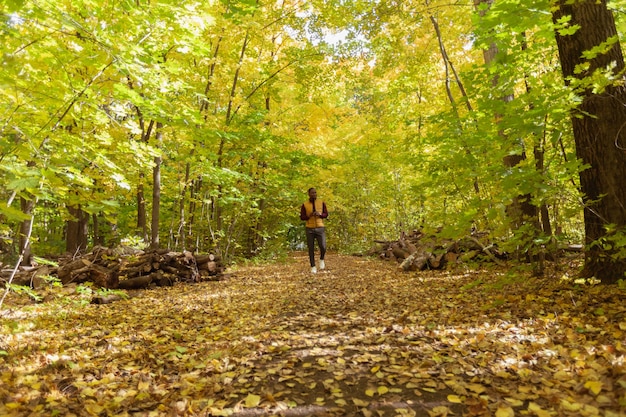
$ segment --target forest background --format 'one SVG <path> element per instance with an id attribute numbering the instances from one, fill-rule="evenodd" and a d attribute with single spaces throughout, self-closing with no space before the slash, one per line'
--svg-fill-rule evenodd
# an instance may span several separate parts
<path id="1" fill-rule="evenodd" d="M 556 243 L 584 243 L 583 198 L 578 175 L 586 166 L 577 158 L 570 114 L 583 101 L 561 70 L 555 36 L 577 31 L 564 20 L 555 21 L 549 0 L 447 1 L 436 0 L 406 1 L 149 1 L 14 1 L 2 2 L 2 42 L 0 146 L 0 226 L 0 254 L 5 261 L 30 262 L 32 254 L 43 256 L 64 252 L 77 253 L 95 245 L 115 246 L 120 243 L 217 253 L 225 259 L 277 257 L 304 241 L 298 208 L 312 185 L 329 206 L 329 249 L 346 252 L 368 249 L 374 239 L 396 239 L 401 232 L 421 228 L 455 238 L 481 229 L 512 253 Z M 624 39 L 626 1 L 612 1 L 607 4 L 615 19 L 619 40 Z M 592 76 L 598 91 L 618 79 L 610 71 Z M 525 203 L 534 207 L 536 221 L 528 222 L 512 213 Z"/>

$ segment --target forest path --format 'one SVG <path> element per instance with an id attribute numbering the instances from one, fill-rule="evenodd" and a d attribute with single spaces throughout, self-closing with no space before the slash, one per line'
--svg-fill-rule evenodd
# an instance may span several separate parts
<path id="1" fill-rule="evenodd" d="M 312 276 L 305 253 L 296 253 L 286 262 L 236 268 L 222 281 L 136 291 L 131 299 L 103 305 L 81 305 L 67 295 L 49 303 L 15 309 L 0 331 L 0 364 L 0 416 L 50 415 L 231 416 L 440 416 L 453 415 L 506 417 L 522 413 L 530 415 L 624 416 L 626 405 L 626 306 L 622 289 L 574 285 L 571 280 L 560 280 L 565 273 L 554 271 L 545 279 L 534 279 L 522 273 L 513 275 L 502 269 L 400 273 L 395 264 L 374 259 L 328 254 L 326 270 Z"/>

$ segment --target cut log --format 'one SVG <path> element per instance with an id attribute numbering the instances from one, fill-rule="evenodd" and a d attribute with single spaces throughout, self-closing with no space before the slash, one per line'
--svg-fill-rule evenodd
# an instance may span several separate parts
<path id="1" fill-rule="evenodd" d="M 203 264 L 211 261 L 215 261 L 217 260 L 215 255 L 213 254 L 208 254 L 206 255 L 200 255 L 196 257 L 196 262 L 199 264 Z"/>
<path id="2" fill-rule="evenodd" d="M 119 279 L 116 272 L 96 264 L 92 264 L 89 268 L 90 281 L 93 282 L 96 287 L 107 288 L 118 288 Z"/>
<path id="3" fill-rule="evenodd" d="M 116 249 L 108 249 L 101 247 L 96 247 L 92 252 L 84 255 L 78 259 L 70 259 L 60 260 L 58 268 L 41 269 L 37 276 L 53 274 L 57 276 L 63 284 L 75 283 L 79 284 L 91 280 L 97 287 L 130 289 L 145 288 L 151 284 L 162 286 L 169 286 L 178 281 L 197 282 L 207 279 L 214 279 L 221 277 L 225 269 L 219 256 L 211 254 L 194 255 L 191 251 L 175 252 L 164 250 L 152 251 L 148 252 L 134 251 L 127 252 Z M 21 270 L 15 278 L 21 284 L 31 285 L 35 282 L 33 278 L 36 270 L 28 272 Z M 12 270 L 0 277 L 10 276 Z M 119 276 L 126 278 L 120 283 Z"/>
<path id="4" fill-rule="evenodd" d="M 75 271 L 81 270 L 88 266 L 92 264 L 92 262 L 85 258 L 81 258 L 65 264 L 59 267 L 58 273 L 58 277 L 64 285 L 74 281 L 77 278 L 79 274 L 75 273 Z"/>
<path id="5" fill-rule="evenodd" d="M 140 289 L 147 288 L 152 282 L 152 276 L 143 276 L 141 277 L 132 278 L 120 281 L 118 287 L 120 289 L 128 290 L 131 289 Z"/>
<path id="6" fill-rule="evenodd" d="M 401 260 L 407 259 L 411 254 L 410 252 L 402 248 L 400 244 L 398 243 L 394 243 L 391 247 L 391 249 L 396 259 Z"/>
<path id="7" fill-rule="evenodd" d="M 431 256 L 428 260 L 428 264 L 431 269 L 440 269 L 444 266 L 445 262 L 444 253 L 439 253 L 441 254 Z"/>
<path id="8" fill-rule="evenodd" d="M 447 264 L 447 265 L 456 263 L 458 258 L 458 254 L 454 252 L 446 252 L 444 256 L 445 264 Z"/>
<path id="9" fill-rule="evenodd" d="M 499 265 L 505 265 L 498 259 L 497 259 L 495 255 L 491 252 L 490 247 L 485 246 L 477 239 L 473 237 L 469 237 L 466 239 L 469 239 L 473 241 L 481 250 L 484 253 L 495 263 Z"/>
<path id="10" fill-rule="evenodd" d="M 202 270 L 207 271 L 212 274 L 214 274 L 218 272 L 218 263 L 214 261 L 210 261 L 200 264 L 198 264 L 198 270 Z"/>
<path id="11" fill-rule="evenodd" d="M 414 253 L 409 256 L 401 263 L 400 268 L 404 271 L 414 271 L 421 270 L 425 269 L 432 254 L 428 252 L 424 251 L 419 251 Z"/>
<path id="12" fill-rule="evenodd" d="M 125 299 L 121 295 L 115 294 L 109 294 L 111 295 L 104 296 L 100 296 L 92 298 L 91 303 L 92 304 L 108 304 Z"/>

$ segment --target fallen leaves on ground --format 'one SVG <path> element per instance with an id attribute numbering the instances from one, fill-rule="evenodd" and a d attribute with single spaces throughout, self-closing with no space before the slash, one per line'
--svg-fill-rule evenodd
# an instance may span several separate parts
<path id="1" fill-rule="evenodd" d="M 60 292 L 53 301 L 30 306 L 5 306 L 0 335 L 0 415 L 7 416 L 253 416 L 272 415 L 295 416 L 516 416 L 626 416 L 626 308 L 623 291 L 616 287 L 580 285 L 561 279 L 563 272 L 552 271 L 545 279 L 530 278 L 527 274 L 509 274 L 503 269 L 469 271 L 401 273 L 389 262 L 331 254 L 327 260 L 328 270 L 310 276 L 305 255 L 296 255 L 287 263 L 239 268 L 225 281 L 145 290 L 130 299 L 103 305 L 83 304 Z"/>

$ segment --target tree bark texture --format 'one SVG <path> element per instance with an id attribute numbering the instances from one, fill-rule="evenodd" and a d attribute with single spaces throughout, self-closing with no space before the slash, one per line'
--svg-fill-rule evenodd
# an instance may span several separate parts
<path id="1" fill-rule="evenodd" d="M 623 232 L 626 225 L 626 98 L 625 86 L 615 84 L 600 92 L 580 88 L 578 93 L 583 100 L 572 116 L 573 130 L 577 155 L 588 168 L 580 173 L 581 189 L 584 195 L 584 218 L 587 249 L 583 276 L 588 277 L 594 276 L 605 283 L 613 283 L 623 278 L 626 271 L 626 259 L 617 259 L 613 248 L 592 243 L 604 238 L 611 238 L 605 227 L 610 224 L 615 225 L 617 232 Z M 606 0 L 585 0 L 573 2 L 558 0 L 553 13 L 553 22 L 558 23 L 560 18 L 571 16 L 570 26 L 578 25 L 579 29 L 574 34 L 562 35 L 557 30 L 556 36 L 562 69 L 567 85 L 571 84 L 572 78 L 583 79 L 598 70 L 602 71 L 612 66 L 612 71 L 623 79 L 624 61 L 619 41 L 615 40 L 608 52 L 585 57 L 586 52 L 608 41 L 613 37 L 618 38 L 613 14 L 607 7 Z"/>
<path id="2" fill-rule="evenodd" d="M 80 205 L 76 206 L 68 206 L 67 208 L 69 213 L 73 218 L 73 220 L 68 220 L 66 227 L 66 251 L 69 253 L 83 252 L 86 250 L 88 243 L 88 228 L 89 216 L 82 209 Z"/>

